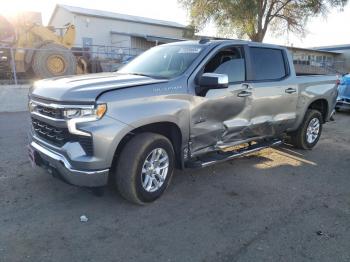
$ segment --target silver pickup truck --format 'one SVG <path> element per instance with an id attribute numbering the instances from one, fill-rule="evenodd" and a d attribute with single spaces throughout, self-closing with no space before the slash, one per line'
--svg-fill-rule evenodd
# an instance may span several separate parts
<path id="1" fill-rule="evenodd" d="M 115 185 L 122 196 L 131 202 L 142 204 L 153 201 L 162 195 L 170 182 L 174 168 L 185 168 L 204 167 L 250 153 L 263 148 L 280 144 L 287 138 L 297 148 L 312 149 L 320 138 L 323 123 L 329 121 L 334 111 L 337 94 L 336 76 L 296 76 L 291 56 L 284 47 L 244 41 L 216 41 L 202 40 L 181 42 L 157 46 L 147 51 L 115 73 L 105 73 L 47 79 L 36 82 L 29 92 L 29 107 L 32 126 L 29 153 L 32 162 L 49 170 L 70 184 L 89 187 L 100 187 L 110 183 Z"/>

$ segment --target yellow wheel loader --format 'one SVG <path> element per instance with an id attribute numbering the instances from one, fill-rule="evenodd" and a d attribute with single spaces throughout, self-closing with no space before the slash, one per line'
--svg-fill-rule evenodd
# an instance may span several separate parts
<path id="1" fill-rule="evenodd" d="M 2 58 L 7 57 L 7 60 L 2 59 L 2 64 L 7 61 L 7 65 L 11 68 L 11 57 L 13 57 L 17 73 L 33 73 L 36 78 L 45 78 L 83 73 L 87 71 L 86 66 L 87 64 L 82 57 L 75 57 L 71 49 L 74 44 L 75 38 L 75 26 L 70 24 L 64 29 L 65 33 L 61 36 L 55 33 L 54 28 L 47 27 L 33 23 L 20 23 L 15 26 L 8 22 L 5 18 L 0 16 L 0 48 L 2 52 Z M 12 47 L 13 53 L 9 53 Z"/>

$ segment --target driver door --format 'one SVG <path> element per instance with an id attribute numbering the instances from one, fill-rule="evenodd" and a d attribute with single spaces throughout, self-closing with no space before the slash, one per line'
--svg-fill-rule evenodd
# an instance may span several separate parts
<path id="1" fill-rule="evenodd" d="M 242 46 L 231 46 L 220 50 L 205 64 L 203 69 L 199 74 L 208 73 L 225 74 L 228 76 L 229 84 L 227 88 L 215 89 L 217 88 L 203 88 L 199 86 L 196 89 L 195 105 L 193 109 L 190 126 L 191 140 L 191 151 L 194 155 L 210 151 L 219 146 L 244 140 L 250 136 L 248 130 L 250 119 L 251 89 L 245 82 L 245 60 Z"/>

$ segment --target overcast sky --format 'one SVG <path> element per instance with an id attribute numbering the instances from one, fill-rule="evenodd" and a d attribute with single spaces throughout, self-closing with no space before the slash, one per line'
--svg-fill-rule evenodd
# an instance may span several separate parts
<path id="1" fill-rule="evenodd" d="M 48 22 L 56 3 L 59 3 L 88 8 L 104 10 L 115 12 L 147 17 L 158 19 L 173 21 L 183 24 L 188 24 L 187 12 L 178 4 L 176 0 L 96 0 L 91 1 L 85 0 L 61 0 L 58 2 L 54 0 L 0 0 L 1 8 L 0 13 L 12 14 L 16 11 L 21 10 L 38 11 L 42 12 L 44 23 Z M 293 35 L 274 37 L 269 34 L 266 36 L 264 42 L 277 44 L 292 45 L 300 47 L 306 47 L 341 44 L 350 44 L 350 3 L 343 12 L 332 11 L 326 19 L 320 17 L 311 19 L 307 27 L 308 33 L 304 39 Z M 216 36 L 216 29 L 209 25 L 201 34 Z"/>

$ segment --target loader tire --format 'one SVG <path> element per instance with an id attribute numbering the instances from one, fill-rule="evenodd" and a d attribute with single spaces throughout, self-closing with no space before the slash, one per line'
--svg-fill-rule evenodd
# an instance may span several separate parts
<path id="1" fill-rule="evenodd" d="M 32 68 L 34 73 L 36 77 L 41 78 L 47 78 L 61 76 L 69 75 L 73 75 L 76 73 L 77 63 L 76 59 L 74 55 L 71 50 L 63 46 L 53 43 L 49 43 L 40 47 L 39 51 L 36 51 L 33 57 L 32 64 Z"/>

